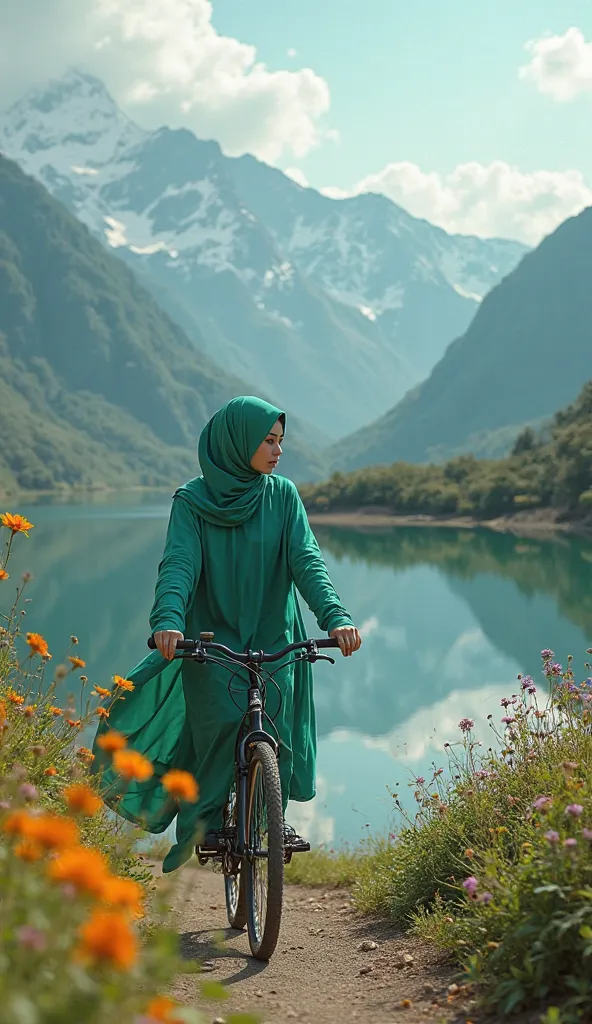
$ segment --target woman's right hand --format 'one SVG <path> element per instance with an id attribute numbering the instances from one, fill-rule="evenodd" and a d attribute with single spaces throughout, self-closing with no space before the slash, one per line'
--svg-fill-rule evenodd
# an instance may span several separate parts
<path id="1" fill-rule="evenodd" d="M 177 641 L 185 639 L 183 633 L 173 630 L 162 630 L 154 633 L 154 639 L 157 649 L 163 657 L 168 660 L 172 660 L 176 651 L 176 647 Z"/>

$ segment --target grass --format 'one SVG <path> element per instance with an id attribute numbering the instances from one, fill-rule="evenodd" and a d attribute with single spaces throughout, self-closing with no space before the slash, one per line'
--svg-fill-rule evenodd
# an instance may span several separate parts
<path id="1" fill-rule="evenodd" d="M 293 857 L 291 863 L 286 867 L 285 880 L 288 884 L 296 884 L 311 887 L 331 888 L 352 886 L 357 880 L 367 855 L 366 851 L 361 848 L 329 851 L 323 848 L 313 849 L 305 855 L 297 855 Z"/>

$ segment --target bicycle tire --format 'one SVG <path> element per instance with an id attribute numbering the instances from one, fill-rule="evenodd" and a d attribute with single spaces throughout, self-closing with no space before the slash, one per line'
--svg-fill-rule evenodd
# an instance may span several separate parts
<path id="1" fill-rule="evenodd" d="M 231 928 L 242 931 L 247 923 L 247 908 L 245 887 L 242 866 L 242 864 L 236 875 L 224 875 L 226 908 L 228 921 Z M 236 826 L 236 789 L 234 785 L 229 794 L 225 812 L 225 827 Z"/>
<path id="2" fill-rule="evenodd" d="M 249 765 L 249 779 L 247 809 L 247 837 L 249 856 L 244 860 L 248 934 L 251 951 L 256 960 L 268 961 L 273 954 L 279 938 L 283 905 L 284 865 L 283 804 L 277 758 L 270 746 L 265 743 L 257 743 Z M 260 848 L 263 827 L 267 831 L 267 857 L 255 857 L 252 853 L 253 846 Z M 264 871 L 266 876 L 265 896 L 261 884 Z M 264 922 L 260 920 L 264 909 Z"/>

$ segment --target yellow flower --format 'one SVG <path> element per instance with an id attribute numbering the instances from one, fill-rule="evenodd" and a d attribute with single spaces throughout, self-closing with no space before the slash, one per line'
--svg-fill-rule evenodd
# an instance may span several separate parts
<path id="1" fill-rule="evenodd" d="M 68 656 L 68 660 L 72 663 L 74 669 L 77 669 L 86 667 L 86 662 L 82 659 L 78 657 L 74 656 Z"/>
<path id="2" fill-rule="evenodd" d="M 75 952 L 75 958 L 99 964 L 106 963 L 118 969 L 127 970 L 134 966 L 138 953 L 138 942 L 127 917 L 121 913 L 116 911 L 97 909 L 80 929 L 80 940 Z"/>
<path id="3" fill-rule="evenodd" d="M 7 513 L 0 515 L 0 521 L 2 525 L 10 529 L 13 534 L 20 532 L 24 533 L 28 538 L 28 531 L 34 527 L 34 524 L 30 523 L 25 517 L 19 514 L 14 514 Z"/>
<path id="4" fill-rule="evenodd" d="M 0 567 L 0 581 L 5 580 L 9 578 L 9 574 L 4 568 Z"/>
<path id="5" fill-rule="evenodd" d="M 150 761 L 137 751 L 119 750 L 114 753 L 113 760 L 113 766 L 118 773 L 128 780 L 146 781 L 153 776 L 154 770 Z"/>
<path id="6" fill-rule="evenodd" d="M 113 679 L 115 686 L 127 691 L 133 691 L 135 687 L 134 683 L 131 681 L 121 677 L 122 676 L 115 675 Z"/>
<path id="7" fill-rule="evenodd" d="M 66 800 L 69 810 L 74 813 L 79 813 L 91 818 L 101 809 L 103 802 L 99 796 L 86 784 L 78 783 L 70 786 L 65 789 L 63 794 Z"/>
<path id="8" fill-rule="evenodd" d="M 118 751 L 123 750 L 126 746 L 126 738 L 121 734 L 115 730 L 110 730 L 109 732 L 97 738 L 96 742 L 98 746 L 106 752 L 112 754 Z"/>
<path id="9" fill-rule="evenodd" d="M 111 696 L 111 692 L 110 690 L 97 685 L 96 684 L 94 689 L 93 694 L 98 696 L 105 697 Z"/>
<path id="10" fill-rule="evenodd" d="M 157 996 L 152 999 L 146 1008 L 145 1014 L 149 1019 L 162 1024 L 180 1024 L 180 1019 L 175 1012 L 179 1004 L 176 1003 L 168 997 L 164 996 Z"/>
<path id="11" fill-rule="evenodd" d="M 117 876 L 109 876 L 104 882 L 101 892 L 101 900 L 109 905 L 130 911 L 134 917 L 141 917 L 144 913 L 143 909 L 144 891 L 141 885 L 129 878 L 124 878 Z"/>
<path id="12" fill-rule="evenodd" d="M 52 881 L 71 884 L 78 892 L 85 892 L 97 898 L 101 898 L 105 884 L 109 874 L 106 857 L 98 850 L 81 847 L 74 847 L 61 853 L 49 863 L 47 870 L 48 876 Z"/>
<path id="13" fill-rule="evenodd" d="M 17 693 L 14 689 L 10 687 L 6 692 L 6 696 L 8 700 L 12 703 L 17 706 L 23 706 L 25 697 Z"/>
<path id="14" fill-rule="evenodd" d="M 162 785 L 169 794 L 178 800 L 183 800 L 190 803 L 197 802 L 199 794 L 199 787 L 193 775 L 186 771 L 180 770 L 171 770 L 162 777 Z"/>
<path id="15" fill-rule="evenodd" d="M 26 640 L 32 652 L 38 654 L 42 657 L 49 657 L 48 650 L 48 645 L 45 639 L 40 634 L 30 632 L 26 634 Z"/>

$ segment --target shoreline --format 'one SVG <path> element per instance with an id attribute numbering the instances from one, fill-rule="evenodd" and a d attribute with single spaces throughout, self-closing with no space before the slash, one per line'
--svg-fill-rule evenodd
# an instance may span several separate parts
<path id="1" fill-rule="evenodd" d="M 588 536 L 592 535 L 592 523 L 588 521 L 559 521 L 556 514 L 548 510 L 534 510 L 530 512 L 522 512 L 486 520 L 480 520 L 472 517 L 452 516 L 448 517 L 423 514 L 407 515 L 397 515 L 382 509 L 362 508 L 348 511 L 320 512 L 312 512 L 307 515 L 312 526 L 324 525 L 329 526 L 372 529 L 406 527 L 439 527 L 470 530 L 487 529 L 497 532 L 514 533 L 518 535 L 549 536 L 559 533 Z"/>

